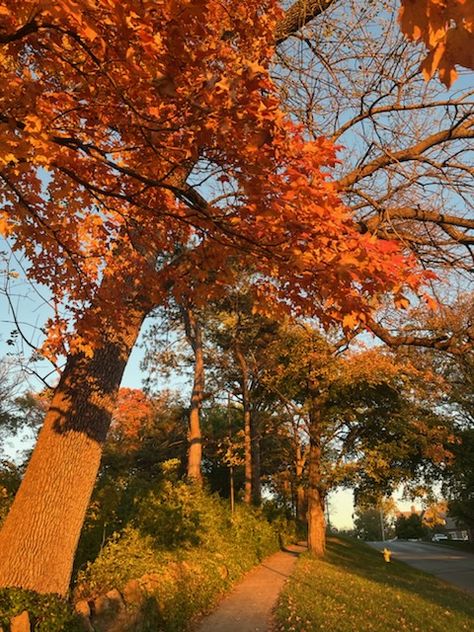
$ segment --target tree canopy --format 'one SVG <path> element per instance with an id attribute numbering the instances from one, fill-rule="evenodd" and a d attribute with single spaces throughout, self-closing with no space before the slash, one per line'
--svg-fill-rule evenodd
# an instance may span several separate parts
<path id="1" fill-rule="evenodd" d="M 399 296 L 404 285 L 416 289 L 420 280 L 413 261 L 403 255 L 396 244 L 360 232 L 342 203 L 326 169 L 336 161 L 333 144 L 321 136 L 309 142 L 285 113 L 269 71 L 277 25 L 283 14 L 278 2 L 171 2 L 119 3 L 107 0 L 96 3 L 44 2 L 6 3 L 2 12 L 3 80 L 11 89 L 3 95 L 1 128 L 3 135 L 3 192 L 2 231 L 31 262 L 29 276 L 51 288 L 58 311 L 51 321 L 46 349 L 58 351 L 68 333 L 69 348 L 89 351 L 101 323 L 110 319 L 116 294 L 124 284 L 137 286 L 137 298 L 159 304 L 171 289 L 176 296 L 191 291 L 186 280 L 191 270 L 201 270 L 195 278 L 196 300 L 202 300 L 233 280 L 229 265 L 238 250 L 241 260 L 248 260 L 260 274 L 259 288 L 276 300 L 329 321 L 346 317 L 345 326 L 355 325 L 374 309 L 374 297 L 389 289 Z M 82 334 L 71 331 L 68 315 L 81 319 Z M 84 306 L 96 296 L 96 308 L 84 314 Z M 113 277 L 114 281 L 97 294 L 99 283 Z"/>

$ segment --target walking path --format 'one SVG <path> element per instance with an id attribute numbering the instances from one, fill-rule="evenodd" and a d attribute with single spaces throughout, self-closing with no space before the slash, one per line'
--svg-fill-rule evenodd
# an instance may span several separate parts
<path id="1" fill-rule="evenodd" d="M 305 551 L 306 547 L 299 545 L 291 545 L 285 550 L 278 552 L 266 559 L 257 567 L 250 571 L 234 589 L 230 595 L 224 599 L 213 613 L 202 620 L 195 632 L 267 632 L 270 627 L 272 610 L 276 603 L 279 594 L 286 580 L 290 576 L 297 558 L 301 552 Z"/>

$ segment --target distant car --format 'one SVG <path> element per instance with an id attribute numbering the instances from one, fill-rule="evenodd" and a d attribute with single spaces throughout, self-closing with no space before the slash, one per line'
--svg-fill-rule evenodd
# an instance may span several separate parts
<path id="1" fill-rule="evenodd" d="M 449 539 L 447 535 L 445 534 L 434 534 L 432 538 L 432 541 L 435 542 L 444 541 Z"/>

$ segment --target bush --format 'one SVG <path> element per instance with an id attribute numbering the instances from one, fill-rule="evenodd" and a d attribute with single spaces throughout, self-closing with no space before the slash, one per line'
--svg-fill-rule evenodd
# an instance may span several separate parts
<path id="1" fill-rule="evenodd" d="M 196 615 L 209 610 L 227 588 L 246 572 L 265 557 L 279 548 L 280 535 L 277 528 L 264 519 L 261 512 L 253 508 L 237 505 L 234 515 L 230 513 L 227 503 L 195 486 L 182 483 L 165 483 L 160 494 L 156 491 L 151 493 L 141 502 L 132 527 L 128 527 L 108 542 L 95 561 L 78 575 L 76 598 L 91 598 L 115 588 L 122 590 L 129 579 L 138 579 L 148 598 L 146 606 L 153 615 L 154 628 L 171 631 L 185 630 Z M 276 522 L 279 528 L 284 523 Z"/>
<path id="2" fill-rule="evenodd" d="M 204 497 L 200 489 L 195 486 L 179 482 L 175 484 L 166 480 L 159 491 L 151 491 L 142 499 L 137 508 L 137 515 L 133 522 L 143 534 L 151 536 L 154 540 L 156 546 L 171 549 L 178 547 L 188 547 L 200 545 L 210 525 L 207 515 L 213 508 L 212 498 L 206 498 L 207 502 L 203 502 Z"/>
<path id="3" fill-rule="evenodd" d="M 128 580 L 140 577 L 146 573 L 157 572 L 167 561 L 165 553 L 161 553 L 154 548 L 152 538 L 143 536 L 139 531 L 131 527 L 127 527 L 122 532 L 114 534 L 107 544 L 102 550 L 94 562 L 87 564 L 86 568 L 78 573 L 75 590 L 76 596 L 82 598 L 94 596 L 104 593 L 113 588 L 122 588 Z"/>
<path id="4" fill-rule="evenodd" d="M 0 460 L 0 525 L 1 525 L 7 514 L 21 481 L 21 473 L 19 468 L 14 464 L 5 460 Z"/>
<path id="5" fill-rule="evenodd" d="M 56 595 L 39 595 L 31 591 L 12 588 L 0 590 L 0 625 L 4 630 L 8 630 L 10 621 L 15 616 L 21 614 L 24 610 L 28 611 L 32 628 L 36 632 L 83 632 L 82 624 L 68 603 Z"/>
<path id="6" fill-rule="evenodd" d="M 400 539 L 421 539 L 427 536 L 428 532 L 428 528 L 423 524 L 421 516 L 414 513 L 407 517 L 401 516 L 396 520 L 395 529 L 396 536 Z"/>

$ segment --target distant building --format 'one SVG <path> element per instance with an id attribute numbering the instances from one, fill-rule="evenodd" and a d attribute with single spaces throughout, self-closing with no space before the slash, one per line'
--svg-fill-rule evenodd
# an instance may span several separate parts
<path id="1" fill-rule="evenodd" d="M 470 532 L 468 528 L 464 525 L 455 519 L 449 516 L 446 516 L 445 523 L 445 532 L 451 540 L 459 540 L 468 541 L 470 538 Z"/>
<path id="2" fill-rule="evenodd" d="M 424 525 L 433 531 L 447 535 L 449 539 L 453 540 L 470 541 L 474 541 L 474 532 L 461 522 L 448 514 L 447 505 L 446 501 L 441 501 L 423 510 L 417 509 L 413 504 L 409 511 L 396 511 L 395 515 L 397 519 L 401 517 L 406 519 L 413 515 L 421 516 Z"/>
<path id="3" fill-rule="evenodd" d="M 422 510 L 417 510 L 415 506 L 413 505 L 412 505 L 409 511 L 398 511 L 400 510 L 395 511 L 395 516 L 397 519 L 401 517 L 405 518 L 409 518 L 412 515 L 416 515 L 420 516 L 424 515 Z"/>

